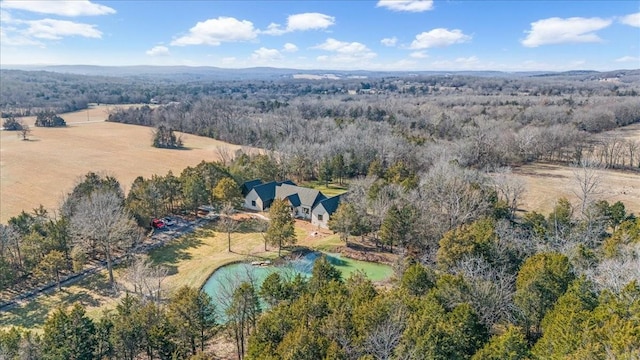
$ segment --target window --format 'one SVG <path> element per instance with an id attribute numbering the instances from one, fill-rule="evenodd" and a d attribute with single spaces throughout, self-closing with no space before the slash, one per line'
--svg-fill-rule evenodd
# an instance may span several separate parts
<path id="1" fill-rule="evenodd" d="M 318 214 L 317 217 L 319 221 L 323 221 L 323 215 L 322 214 Z"/>
<path id="2" fill-rule="evenodd" d="M 254 200 L 252 201 L 251 202 L 251 206 L 256 206 L 256 201 Z"/>
<path id="3" fill-rule="evenodd" d="M 309 213 L 309 208 L 303 208 L 303 213 L 308 215 Z"/>

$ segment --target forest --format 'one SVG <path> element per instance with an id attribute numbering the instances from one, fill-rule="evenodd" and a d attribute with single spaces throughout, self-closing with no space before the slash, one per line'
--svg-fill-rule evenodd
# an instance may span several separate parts
<path id="1" fill-rule="evenodd" d="M 345 279 L 326 261 L 317 261 L 310 278 L 270 276 L 260 287 L 248 281 L 231 290 L 226 303 L 217 303 L 197 289 L 186 287 L 160 298 L 141 291 L 121 299 L 115 310 L 90 319 L 81 306 L 56 310 L 47 320 L 41 333 L 23 329 L 0 330 L 0 352 L 6 359 L 204 359 L 216 356 L 211 346 L 225 337 L 234 344 L 238 359 L 632 359 L 640 357 L 640 260 L 640 220 L 620 202 L 612 203 L 598 198 L 596 169 L 611 168 L 639 171 L 638 141 L 608 137 L 603 132 L 640 121 L 638 72 L 612 74 L 565 74 L 553 76 L 475 77 L 466 75 L 330 80 L 243 81 L 211 83 L 164 83 L 131 102 L 156 103 L 110 113 L 110 121 L 174 130 L 264 149 L 264 153 L 220 153 L 221 161 L 185 168 L 182 173 L 139 177 L 125 194 L 117 179 L 90 172 L 65 198 L 56 217 L 41 209 L 21 213 L 0 227 L 0 281 L 4 289 L 53 280 L 95 259 L 110 263 L 113 256 L 125 254 L 141 240 L 141 228 L 148 227 L 151 218 L 192 210 L 203 204 L 237 204 L 240 184 L 250 179 L 335 182 L 348 184 L 348 192 L 329 226 L 346 241 L 373 241 L 379 251 L 399 253 L 393 284 L 379 288 L 360 273 Z M 536 161 L 551 161 L 575 165 L 578 202 L 561 198 L 549 214 L 519 209 L 523 185 L 509 177 L 509 167 Z M 97 85 L 86 85 L 90 95 L 127 85 L 116 77 Z M 62 103 L 32 102 L 30 111 L 56 108 L 69 99 L 63 97 Z M 149 89 L 134 82 L 132 94 L 144 93 Z M 12 113 L 16 104 L 3 104 L 3 112 Z M 131 263 L 148 273 L 159 269 Z M 57 73 L 47 81 L 61 81 Z"/>

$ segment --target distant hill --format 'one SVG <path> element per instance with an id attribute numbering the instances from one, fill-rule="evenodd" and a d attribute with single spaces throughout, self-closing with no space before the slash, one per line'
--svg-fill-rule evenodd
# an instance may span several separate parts
<path id="1" fill-rule="evenodd" d="M 560 76 L 591 76 L 600 74 L 600 72 L 587 70 L 580 70 L 560 72 L 529 71 L 525 72 L 481 71 L 377 71 L 355 70 L 308 70 L 265 67 L 258 67 L 238 69 L 231 69 L 208 66 L 193 67 L 189 66 L 105 66 L 83 65 L 4 65 L 2 69 L 12 69 L 30 71 L 45 71 L 83 75 L 119 77 L 162 78 L 176 80 L 210 80 L 289 79 L 301 78 L 310 79 L 336 79 L 359 78 L 374 78 L 402 76 L 464 76 L 487 77 L 518 77 L 541 76 L 547 77 Z M 631 71 L 640 72 L 640 70 L 619 70 L 606 73 L 627 73 Z"/>

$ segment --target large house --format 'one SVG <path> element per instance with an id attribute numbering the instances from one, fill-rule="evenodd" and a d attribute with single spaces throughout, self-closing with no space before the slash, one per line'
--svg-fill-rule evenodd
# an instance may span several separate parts
<path id="1" fill-rule="evenodd" d="M 330 217 L 336 210 L 339 204 L 340 199 L 340 195 L 328 198 L 318 190 L 299 186 L 290 181 L 261 183 L 263 182 L 259 180 L 254 180 L 243 183 L 242 187 L 242 192 L 245 196 L 244 203 L 244 207 L 248 209 L 260 211 L 267 211 L 275 199 L 281 199 L 288 203 L 295 218 L 310 220 L 312 224 L 324 228 L 328 228 L 328 221 Z"/>

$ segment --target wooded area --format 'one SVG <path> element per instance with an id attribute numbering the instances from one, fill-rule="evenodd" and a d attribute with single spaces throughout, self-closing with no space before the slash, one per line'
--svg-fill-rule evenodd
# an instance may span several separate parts
<path id="1" fill-rule="evenodd" d="M 54 281 L 91 260 L 106 261 L 112 286 L 112 256 L 129 252 L 151 219 L 212 204 L 220 208 L 237 202 L 239 184 L 251 179 L 348 183 L 348 191 L 329 225 L 346 242 L 371 242 L 376 251 L 399 253 L 394 282 L 380 289 L 359 273 L 345 280 L 324 258 L 315 263 L 311 278 L 270 276 L 260 288 L 252 281 L 236 285 L 219 303 L 189 286 L 161 297 L 160 285 L 143 279 L 161 278 L 163 270 L 132 259 L 129 268 L 137 290 L 120 301 L 115 311 L 90 320 L 81 306 L 56 310 L 48 319 L 41 334 L 19 329 L 0 331 L 0 355 L 9 359 L 207 358 L 212 342 L 231 339 L 238 359 L 498 359 L 562 358 L 631 359 L 640 356 L 640 283 L 640 220 L 620 202 L 611 204 L 598 196 L 602 185 L 595 169 L 614 168 L 639 171 L 638 141 L 607 136 L 599 133 L 640 121 L 639 74 L 635 71 L 607 74 L 596 73 L 530 77 L 510 76 L 489 78 L 454 75 L 310 81 L 306 80 L 158 83 L 130 82 L 137 101 L 159 102 L 161 106 L 113 111 L 108 120 L 155 127 L 170 138 L 173 130 L 264 148 L 263 154 L 220 151 L 221 162 L 204 162 L 181 172 L 136 179 L 126 195 L 116 178 L 89 172 L 66 196 L 56 215 L 41 208 L 19 214 L 0 227 L 0 284 L 4 289 L 21 284 Z M 561 197 L 549 214 L 518 211 L 524 186 L 509 176 L 509 166 L 542 160 L 574 164 L 577 203 Z M 271 216 L 279 218 L 265 231 L 266 240 L 281 247 L 294 236 L 287 209 L 278 203 Z M 118 89 L 128 89 L 119 79 L 106 78 L 94 88 L 81 76 L 76 88 L 98 97 L 113 91 L 111 101 L 125 101 Z M 16 91 L 2 106 L 7 114 L 19 114 L 17 98 L 26 94 Z M 30 110 L 68 105 L 53 105 L 45 93 L 28 105 Z M 32 89 L 20 80 L 37 74 L 15 72 L 11 89 Z M 41 81 L 75 89 L 59 79 L 71 75 L 44 74 Z"/>

